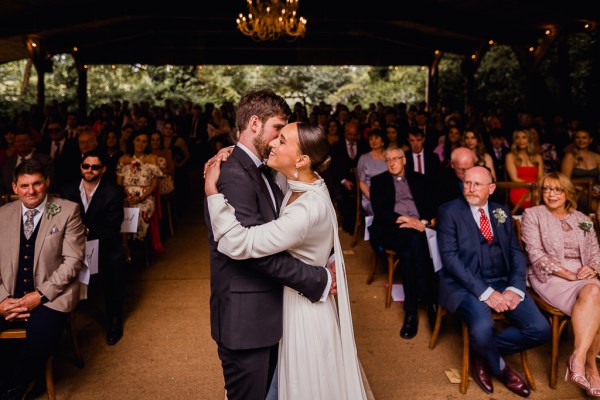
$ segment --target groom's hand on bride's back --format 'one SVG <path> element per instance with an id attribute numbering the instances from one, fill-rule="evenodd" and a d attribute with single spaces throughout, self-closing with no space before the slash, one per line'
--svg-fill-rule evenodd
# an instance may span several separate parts
<path id="1" fill-rule="evenodd" d="M 335 263 L 335 259 L 333 259 L 326 267 L 329 271 L 331 275 L 332 281 L 329 294 L 332 295 L 336 295 L 337 293 L 337 285 L 336 274 Z"/>
<path id="2" fill-rule="evenodd" d="M 222 162 L 226 161 L 228 157 L 231 153 L 233 150 L 234 146 L 233 145 L 221 149 L 218 153 L 207 161 L 204 166 L 203 177 L 205 178 L 209 167 L 211 167 L 218 159 Z"/>

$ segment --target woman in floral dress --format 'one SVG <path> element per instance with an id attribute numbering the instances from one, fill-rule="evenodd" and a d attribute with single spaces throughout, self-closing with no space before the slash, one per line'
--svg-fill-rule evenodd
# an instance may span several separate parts
<path id="1" fill-rule="evenodd" d="M 150 220 L 155 208 L 155 190 L 158 182 L 158 178 L 162 176 L 162 172 L 159 168 L 156 155 L 152 154 L 149 144 L 149 136 L 147 132 L 143 131 L 137 131 L 131 137 L 130 143 L 127 153 L 120 157 L 117 167 L 117 182 L 124 187 L 126 195 L 126 206 L 140 208 L 137 232 L 133 234 L 133 239 L 144 240 L 146 236 Z"/>

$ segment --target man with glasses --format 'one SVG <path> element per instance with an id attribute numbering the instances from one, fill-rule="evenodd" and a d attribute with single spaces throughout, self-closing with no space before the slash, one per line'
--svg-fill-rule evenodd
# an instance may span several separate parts
<path id="1" fill-rule="evenodd" d="M 124 214 L 124 190 L 112 180 L 103 176 L 107 169 L 103 153 L 93 149 L 82 156 L 80 166 L 80 181 L 74 182 L 66 187 L 61 196 L 79 204 L 83 223 L 88 229 L 87 240 L 99 239 L 99 276 L 102 281 L 108 326 L 106 340 L 109 345 L 115 345 L 123 335 L 123 306 L 126 281 L 124 255 L 120 232 Z"/>
<path id="2" fill-rule="evenodd" d="M 374 221 L 369 229 L 371 242 L 376 250 L 379 246 L 396 251 L 400 259 L 399 267 L 405 296 L 404 305 L 404 322 L 399 335 L 405 339 L 411 339 L 417 334 L 418 324 L 418 303 L 419 297 L 426 303 L 430 327 L 434 326 L 437 309 L 437 299 L 436 278 L 427 248 L 425 228 L 433 218 L 436 204 L 431 201 L 432 197 L 427 191 L 426 179 L 423 175 L 405 168 L 406 160 L 403 150 L 398 148 L 388 148 L 384 155 L 388 170 L 371 178 L 371 202 L 374 213 Z"/>
<path id="3" fill-rule="evenodd" d="M 444 204 L 438 210 L 436 227 L 438 244 L 443 266 L 439 273 L 440 283 L 440 304 L 448 310 L 459 315 L 468 327 L 472 355 L 473 377 L 480 387 L 488 394 L 493 392 L 491 376 L 496 376 L 508 389 L 521 396 L 529 397 L 530 389 L 526 381 L 505 362 L 503 355 L 513 354 L 542 344 L 550 338 L 549 324 L 526 292 L 526 259 L 520 247 L 514 228 L 510 211 L 505 206 L 487 201 L 495 189 L 490 171 L 484 167 L 477 166 L 466 170 L 463 181 L 463 197 Z M 504 313 L 511 325 L 507 328 L 497 332 L 492 316 L 493 312 Z"/>

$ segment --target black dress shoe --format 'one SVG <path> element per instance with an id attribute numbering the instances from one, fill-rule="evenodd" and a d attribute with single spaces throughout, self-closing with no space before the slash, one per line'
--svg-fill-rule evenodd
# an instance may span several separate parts
<path id="1" fill-rule="evenodd" d="M 493 393 L 493 386 L 491 378 L 489 373 L 482 358 L 478 356 L 474 356 L 472 363 L 472 374 L 473 378 L 478 385 L 485 393 L 489 394 Z"/>
<path id="2" fill-rule="evenodd" d="M 531 391 L 525 379 L 507 365 L 500 373 L 497 378 L 510 390 L 518 395 L 522 397 L 529 397 Z"/>
<path id="3" fill-rule="evenodd" d="M 429 304 L 427 307 L 427 313 L 429 325 L 431 330 L 433 331 L 436 321 L 438 309 L 438 305 L 436 304 Z"/>
<path id="4" fill-rule="evenodd" d="M 108 329 L 107 334 L 106 340 L 108 345 L 114 345 L 120 340 L 123 335 L 123 326 L 122 321 L 118 318 L 113 318 Z"/>
<path id="5" fill-rule="evenodd" d="M 418 328 L 418 318 L 416 314 L 406 314 L 403 325 L 400 331 L 400 336 L 405 339 L 411 339 L 416 336 Z"/>

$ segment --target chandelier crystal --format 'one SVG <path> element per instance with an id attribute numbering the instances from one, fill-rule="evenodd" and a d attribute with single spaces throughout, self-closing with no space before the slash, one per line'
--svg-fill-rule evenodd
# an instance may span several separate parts
<path id="1" fill-rule="evenodd" d="M 249 36 L 256 41 L 271 41 L 276 40 L 282 37 L 290 41 L 294 41 L 299 37 L 304 37 L 306 30 L 306 19 L 297 15 L 299 0 L 285 0 L 285 5 L 279 0 L 247 0 L 249 13 L 247 17 L 240 13 L 236 20 L 238 29 L 245 35 Z"/>

